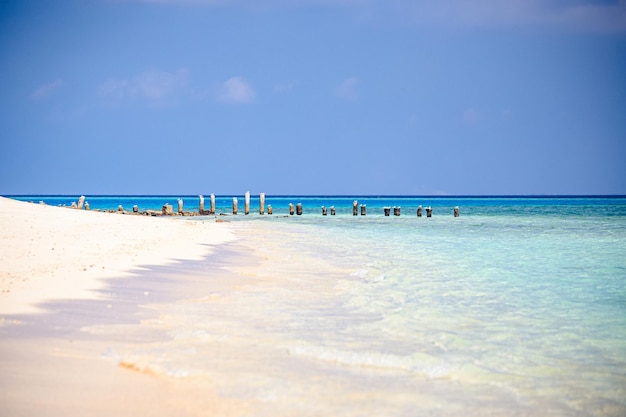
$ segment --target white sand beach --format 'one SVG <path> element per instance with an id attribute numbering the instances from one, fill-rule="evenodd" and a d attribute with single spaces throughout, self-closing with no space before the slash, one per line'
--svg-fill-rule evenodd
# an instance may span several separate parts
<path id="1" fill-rule="evenodd" d="M 208 254 L 212 245 L 217 245 L 234 238 L 226 223 L 186 221 L 176 218 L 158 218 L 87 211 L 22 202 L 0 197 L 0 317 L 10 314 L 32 313 L 38 311 L 37 304 L 43 301 L 96 297 L 94 290 L 104 287 L 106 278 L 118 278 L 126 276 L 142 265 L 160 265 L 177 260 L 196 260 Z"/>
<path id="2" fill-rule="evenodd" d="M 176 261 L 198 260 L 208 255 L 215 246 L 234 239 L 228 223 L 162 218 L 83 211 L 22 202 L 0 197 L 0 330 L 3 335 L 0 349 L 0 415 L 48 416 L 108 415 L 127 416 L 144 415 L 161 416 L 182 415 L 240 415 L 245 407 L 216 397 L 210 386 L 196 386 L 193 382 L 157 377 L 151 373 L 102 356 L 113 345 L 132 349 L 135 344 L 131 333 L 114 342 L 111 338 L 94 337 L 70 323 L 72 314 L 79 314 L 79 325 L 87 325 L 102 317 L 103 312 L 95 310 L 90 300 L 97 301 L 104 296 L 102 290 L 113 283 L 131 279 L 148 266 L 169 265 Z M 51 303 L 67 306 L 77 302 L 87 302 L 86 306 L 69 313 L 62 306 L 60 316 L 46 309 Z"/>

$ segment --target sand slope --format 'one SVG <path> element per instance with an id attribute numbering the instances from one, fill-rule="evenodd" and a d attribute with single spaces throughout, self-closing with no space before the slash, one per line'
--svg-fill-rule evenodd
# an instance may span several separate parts
<path id="1" fill-rule="evenodd" d="M 37 303 L 48 300 L 75 298 L 92 298 L 97 296 L 93 290 L 104 287 L 104 278 L 119 278 L 128 275 L 132 269 L 144 265 L 160 265 L 179 259 L 199 259 L 210 252 L 210 245 L 216 245 L 234 239 L 228 224 L 194 219 L 149 217 L 86 211 L 22 202 L 0 197 L 0 316 L 37 312 Z"/>

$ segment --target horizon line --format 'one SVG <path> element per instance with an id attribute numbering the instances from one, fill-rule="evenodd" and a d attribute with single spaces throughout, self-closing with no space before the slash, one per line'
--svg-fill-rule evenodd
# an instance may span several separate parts
<path id="1" fill-rule="evenodd" d="M 432 195 L 428 194 L 273 194 L 265 193 L 265 198 L 272 197 L 278 198 L 289 197 L 297 197 L 350 198 L 354 197 L 371 198 L 413 198 L 417 197 L 438 198 L 626 198 L 626 194 L 452 194 L 448 195 L 436 194 Z M 0 194 L 0 196 L 9 198 L 14 197 L 74 197 L 83 195 L 93 197 L 189 197 L 210 196 L 211 193 L 207 194 L 72 194 L 62 194 L 31 193 L 27 194 Z M 217 197 L 236 197 L 245 195 L 245 193 L 213 193 Z M 261 193 L 250 194 L 251 198 Z"/>

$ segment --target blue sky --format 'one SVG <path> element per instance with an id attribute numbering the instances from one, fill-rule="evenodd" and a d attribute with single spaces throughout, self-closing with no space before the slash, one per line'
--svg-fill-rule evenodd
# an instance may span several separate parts
<path id="1" fill-rule="evenodd" d="M 135 1 L 113 0 L 37 1 L 0 1 L 0 194 L 231 194 L 236 193 L 305 194 L 626 194 L 626 1 L 540 0 L 185 0 Z"/>

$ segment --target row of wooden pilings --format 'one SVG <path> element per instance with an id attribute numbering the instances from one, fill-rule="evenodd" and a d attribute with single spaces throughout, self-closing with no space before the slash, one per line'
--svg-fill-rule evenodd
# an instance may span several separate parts
<path id="1" fill-rule="evenodd" d="M 200 194 L 199 211 L 200 214 L 215 214 L 215 194 L 210 194 L 210 206 L 209 210 L 204 210 L 204 197 Z M 289 215 L 303 215 L 303 210 L 302 203 L 295 204 L 289 202 Z M 358 201 L 353 201 L 353 216 L 357 216 L 360 208 L 360 215 L 365 217 L 367 209 L 365 204 L 358 205 Z M 393 216 L 400 216 L 401 212 L 401 207 L 383 207 L 384 216 L 389 216 L 393 208 Z M 259 198 L 259 215 L 265 214 L 265 193 L 260 193 Z M 244 214 L 248 215 L 250 212 L 250 192 L 245 192 L 245 199 Z M 238 198 L 233 196 L 232 205 L 232 214 L 238 215 Z M 163 205 L 163 214 L 172 214 L 172 209 L 170 205 Z M 432 217 L 432 207 L 425 207 L 426 217 Z M 422 217 L 424 208 L 420 205 L 417 209 L 417 217 Z M 181 198 L 178 201 L 178 212 L 183 213 L 183 204 Z M 326 206 L 321 207 L 323 217 L 327 215 L 329 210 Z M 267 214 L 272 216 L 273 212 L 272 206 L 268 204 L 267 209 Z M 336 215 L 336 210 L 334 206 L 330 206 L 330 216 Z M 454 217 L 459 217 L 459 207 L 454 207 Z"/>
<path id="2" fill-rule="evenodd" d="M 199 207 L 197 215 L 212 215 L 216 214 L 215 195 L 211 194 L 209 200 L 209 209 L 205 211 L 205 201 L 203 195 L 199 195 Z M 367 209 L 365 204 L 359 205 L 356 199 L 352 206 L 352 212 L 353 216 L 358 216 L 360 211 L 360 216 L 365 216 Z M 302 202 L 295 205 L 289 202 L 289 215 L 302 215 L 303 211 Z M 400 216 L 401 212 L 401 207 L 383 207 L 384 216 L 390 216 L 393 209 L 393 216 Z M 72 203 L 72 207 L 81 209 L 90 210 L 89 203 L 85 201 L 85 197 L 81 196 L 77 203 Z M 425 209 L 420 205 L 417 209 L 417 217 L 422 217 L 424 209 L 426 212 L 426 217 L 432 217 L 432 207 L 426 207 Z M 259 215 L 265 214 L 265 193 L 260 193 L 259 198 Z M 163 204 L 161 214 L 164 215 L 173 215 L 174 212 L 172 204 Z M 250 212 L 250 192 L 245 193 L 244 212 L 247 216 Z M 336 215 L 336 210 L 334 206 L 326 207 L 322 205 L 321 210 L 323 216 L 327 215 L 329 211 L 331 216 Z M 237 197 L 233 197 L 232 204 L 232 214 L 238 215 L 238 201 Z M 177 214 L 184 214 L 183 207 L 183 199 L 177 199 Z M 272 216 L 273 212 L 272 206 L 268 204 L 267 209 L 267 214 Z M 454 207 L 454 217 L 459 217 L 459 207 Z M 138 213 L 139 209 L 137 205 L 132 208 L 133 213 Z M 120 204 L 117 211 L 124 212 L 123 208 Z"/>
<path id="3" fill-rule="evenodd" d="M 212 215 L 216 214 L 215 195 L 212 193 L 209 198 L 209 209 L 205 211 L 205 200 L 203 195 L 199 195 L 199 203 L 198 214 L 203 215 Z M 244 212 L 247 216 L 250 212 L 250 192 L 245 192 L 245 201 Z M 260 193 L 260 205 L 259 214 L 265 214 L 265 193 Z M 173 215 L 173 207 L 169 204 L 164 204 L 162 207 L 162 214 L 167 215 Z M 236 215 L 239 210 L 238 198 L 233 196 L 232 205 L 232 213 Z M 177 202 L 178 208 L 178 213 L 183 214 L 183 200 L 179 198 Z M 272 206 L 268 204 L 267 213 L 269 214 L 273 214 Z M 135 210 L 136 205 L 133 209 Z"/>
<path id="4" fill-rule="evenodd" d="M 215 195 L 211 193 L 210 198 L 210 206 L 209 210 L 204 210 L 204 198 L 201 194 L 199 197 L 200 200 L 199 205 L 199 214 L 215 214 Z M 265 214 L 265 193 L 260 193 L 259 198 L 259 214 Z M 244 204 L 244 212 L 247 216 L 250 212 L 250 193 L 246 192 L 244 197 L 245 199 Z M 232 213 L 236 215 L 238 212 L 238 198 L 233 196 L 232 205 Z M 273 214 L 273 210 L 271 205 L 268 205 L 267 212 L 269 215 Z M 179 212 L 182 212 L 182 200 L 179 199 Z"/>

